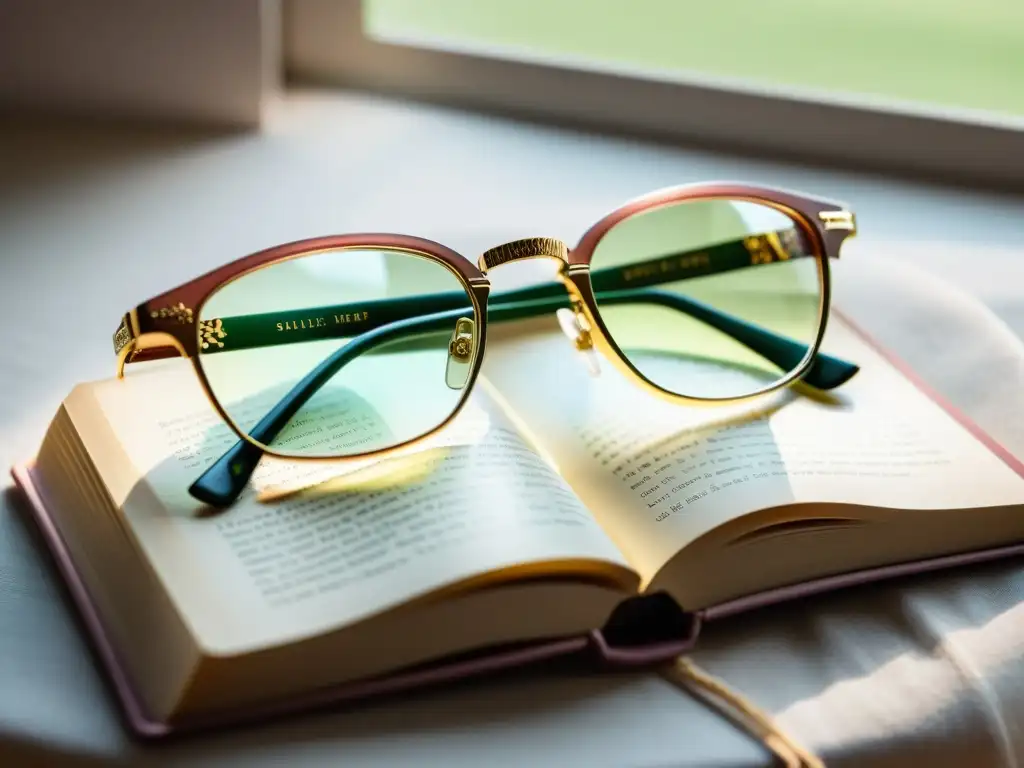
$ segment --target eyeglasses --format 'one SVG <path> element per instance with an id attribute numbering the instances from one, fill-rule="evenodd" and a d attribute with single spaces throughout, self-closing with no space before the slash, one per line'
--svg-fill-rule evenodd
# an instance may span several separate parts
<path id="1" fill-rule="evenodd" d="M 444 428 L 465 405 L 483 361 L 488 322 L 505 322 L 555 313 L 576 349 L 597 360 L 596 350 L 627 376 L 656 395 L 683 404 L 733 402 L 767 393 L 799 380 L 819 390 L 839 387 L 859 370 L 855 364 L 819 353 L 831 301 L 828 259 L 837 257 L 843 241 L 856 232 L 854 215 L 841 204 L 776 189 L 725 183 L 692 185 L 656 191 L 616 209 L 592 226 L 573 249 L 557 239 L 538 237 L 509 242 L 484 252 L 476 265 L 451 249 L 427 239 L 388 234 L 356 234 L 314 238 L 278 246 L 242 258 L 149 300 L 126 314 L 114 336 L 120 378 L 125 363 L 182 355 L 191 358 L 200 382 L 217 411 L 239 438 L 189 489 L 194 498 L 215 506 L 229 506 L 243 490 L 262 455 L 318 459 L 367 458 L 407 446 Z M 560 280 L 490 295 L 489 273 L 498 266 L 531 258 L 557 259 Z"/>

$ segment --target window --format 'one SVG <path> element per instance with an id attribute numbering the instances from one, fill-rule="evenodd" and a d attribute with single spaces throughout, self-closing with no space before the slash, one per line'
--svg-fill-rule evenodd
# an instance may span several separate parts
<path id="1" fill-rule="evenodd" d="M 916 107 L 976 110 L 1024 118 L 1024 4 L 1016 0 L 933 0 L 927 4 L 911 0 L 861 0 L 844 4 L 830 0 L 717 0 L 708 3 L 670 0 L 514 0 L 502 2 L 471 0 L 364 0 L 364 34 L 380 41 L 540 61 L 561 61 L 570 66 L 632 71 L 689 81 L 702 78 L 741 87 L 788 88 L 826 101 L 837 96 L 883 99 L 910 109 Z"/>
<path id="2" fill-rule="evenodd" d="M 1024 5 L 1017 0 L 933 0 L 927 4 L 909 0 L 717 0 L 699 3 L 670 0 L 291 0 L 285 5 L 285 65 L 292 80 L 329 82 L 588 125 L 856 164 L 1024 184 L 1024 164 L 1006 161 L 1024 154 Z"/>

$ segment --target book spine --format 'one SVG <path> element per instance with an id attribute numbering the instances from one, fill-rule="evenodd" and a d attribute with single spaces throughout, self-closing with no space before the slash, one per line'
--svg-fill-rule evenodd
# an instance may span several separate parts
<path id="1" fill-rule="evenodd" d="M 630 668 L 656 665 L 671 661 L 693 649 L 697 643 L 703 619 L 699 614 L 679 611 L 671 625 L 671 633 L 664 632 L 665 624 L 635 615 L 630 617 L 633 626 L 623 627 L 621 621 L 617 627 L 614 622 L 590 632 L 590 646 L 603 666 Z"/>

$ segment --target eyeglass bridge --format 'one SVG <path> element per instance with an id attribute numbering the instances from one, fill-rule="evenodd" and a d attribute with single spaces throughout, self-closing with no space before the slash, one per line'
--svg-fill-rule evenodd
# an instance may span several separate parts
<path id="1" fill-rule="evenodd" d="M 576 351 L 582 355 L 590 374 L 596 376 L 601 373 L 592 333 L 591 325 L 584 311 L 582 302 L 568 277 L 568 246 L 563 242 L 553 238 L 536 237 L 512 241 L 487 250 L 479 257 L 478 266 L 485 273 L 497 266 L 516 261 L 534 258 L 553 258 L 561 264 L 563 280 L 569 290 L 571 308 L 562 307 L 556 310 L 555 315 L 561 329 L 574 346 Z"/>
<path id="2" fill-rule="evenodd" d="M 535 237 L 512 241 L 487 250 L 479 257 L 478 266 L 481 271 L 486 273 L 493 268 L 510 262 L 533 258 L 553 258 L 566 264 L 568 260 L 568 246 L 558 239 L 541 237 Z"/>

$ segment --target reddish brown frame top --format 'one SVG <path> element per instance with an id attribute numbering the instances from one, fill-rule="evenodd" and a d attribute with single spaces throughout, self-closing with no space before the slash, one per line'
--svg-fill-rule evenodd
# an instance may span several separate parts
<path id="1" fill-rule="evenodd" d="M 191 357 L 197 354 L 196 316 L 205 301 L 223 284 L 252 270 L 299 255 L 339 248 L 390 248 L 422 253 L 435 257 L 454 269 L 467 283 L 486 279 L 478 267 L 466 258 L 444 245 L 424 238 L 384 233 L 362 233 L 319 237 L 294 241 L 263 250 L 231 262 L 150 299 L 136 307 L 137 325 L 132 336 L 155 332 L 166 332 L 180 342 L 185 352 Z M 133 359 L 137 361 L 177 354 L 171 349 L 141 349 Z"/>
<path id="2" fill-rule="evenodd" d="M 430 239 L 388 233 L 361 233 L 304 239 L 269 248 L 228 263 L 136 306 L 134 317 L 131 314 L 126 319 L 132 339 L 146 333 L 166 332 L 180 343 L 182 349 L 189 357 L 197 354 L 196 314 L 203 304 L 223 284 L 258 267 L 311 252 L 337 248 L 389 248 L 420 252 L 437 258 L 449 266 L 467 282 L 486 283 L 486 275 L 471 261 L 455 251 Z M 749 200 L 772 205 L 790 214 L 802 224 L 826 257 L 837 258 L 842 242 L 855 231 L 851 215 L 845 205 L 831 200 L 812 198 L 788 190 L 732 182 L 699 183 L 664 189 L 639 197 L 608 213 L 584 234 L 577 245 L 567 253 L 568 265 L 589 265 L 597 243 L 616 224 L 634 214 L 674 202 L 722 198 Z M 134 353 L 132 360 L 140 361 L 177 354 L 172 348 L 141 348 Z M 844 213 L 851 216 L 849 227 L 829 228 L 820 216 L 828 212 Z"/>
<path id="3" fill-rule="evenodd" d="M 825 257 L 837 259 L 842 244 L 855 230 L 852 225 L 849 229 L 827 228 L 821 214 L 830 212 L 845 213 L 850 210 L 845 204 L 821 198 L 812 198 L 789 190 L 731 182 L 712 182 L 677 186 L 659 190 L 637 198 L 613 210 L 588 229 L 568 255 L 569 265 L 589 265 L 598 242 L 615 225 L 627 218 L 646 210 L 681 201 L 707 199 L 739 199 L 769 204 L 793 214 L 811 232 Z"/>

